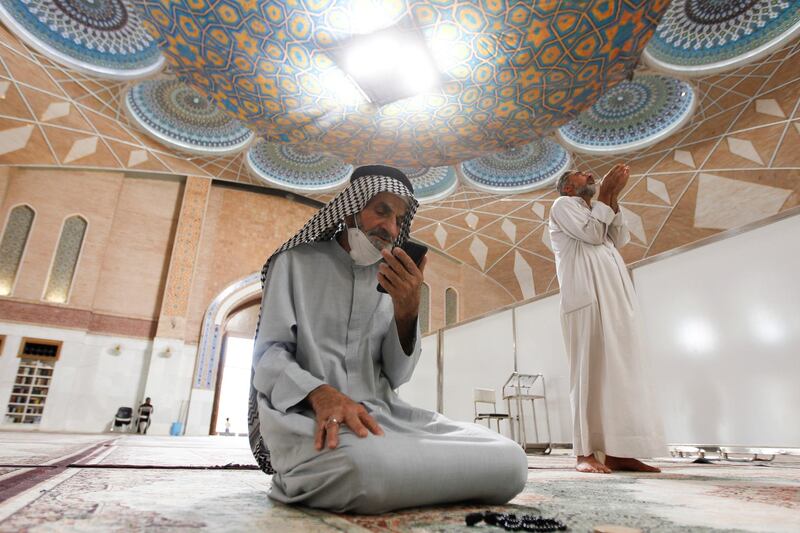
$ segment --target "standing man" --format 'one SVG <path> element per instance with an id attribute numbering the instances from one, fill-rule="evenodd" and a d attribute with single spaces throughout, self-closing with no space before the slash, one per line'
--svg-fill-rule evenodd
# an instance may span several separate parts
<path id="1" fill-rule="evenodd" d="M 597 201 L 592 201 L 596 189 L 593 174 L 571 170 L 560 177 L 557 187 L 561 196 L 553 204 L 550 215 L 549 228 L 561 294 L 561 319 L 565 345 L 570 364 L 570 395 L 573 412 L 573 448 L 577 458 L 576 469 L 581 472 L 606 473 L 617 470 L 656 472 L 661 471 L 636 459 L 657 456 L 664 448 L 659 420 L 650 406 L 648 388 L 644 378 L 636 296 L 625 264 L 618 250 L 630 240 L 630 235 L 618 205 L 618 196 L 629 179 L 629 167 L 619 164 L 610 170 L 601 183 Z M 595 456 L 599 452 L 605 455 L 605 461 Z"/>
<path id="2" fill-rule="evenodd" d="M 251 447 L 260 467 L 273 475 L 269 497 L 284 503 L 299 504 L 337 512 L 380 513 L 402 508 L 465 501 L 499 504 L 507 502 L 522 490 L 527 477 L 527 457 L 516 443 L 479 425 L 451 421 L 436 413 L 416 408 L 400 400 L 395 390 L 409 380 L 420 355 L 420 334 L 417 318 L 425 260 L 417 266 L 399 246 L 407 240 L 417 204 L 409 179 L 399 169 L 376 165 L 356 168 L 347 187 L 266 261 L 262 274 L 264 292 L 254 346 L 249 417 Z M 389 294 L 377 291 L 378 282 Z"/>

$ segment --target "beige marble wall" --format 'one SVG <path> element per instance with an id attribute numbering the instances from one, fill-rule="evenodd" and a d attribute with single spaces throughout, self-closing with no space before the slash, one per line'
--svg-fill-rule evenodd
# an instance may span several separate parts
<path id="1" fill-rule="evenodd" d="M 33 302 L 41 302 L 53 258 L 64 220 L 70 216 L 78 214 L 87 219 L 88 223 L 82 251 L 68 301 L 65 305 L 73 308 L 90 309 L 94 300 L 96 287 L 109 237 L 119 194 L 123 184 L 123 174 L 112 172 L 71 171 L 36 169 L 11 169 L 9 174 L 5 197 L 0 208 L 0 220 L 5 222 L 9 210 L 18 204 L 28 204 L 35 210 L 36 214 L 13 292 L 11 296 L 15 299 Z"/>
<path id="2" fill-rule="evenodd" d="M 452 287 L 458 292 L 458 317 L 460 321 L 484 314 L 513 302 L 514 298 L 501 285 L 491 278 L 468 266 L 440 253 L 428 253 L 429 259 L 424 273 L 426 282 L 430 288 L 430 331 L 443 327 L 445 323 L 445 292 L 448 287 Z"/>
<path id="3" fill-rule="evenodd" d="M 131 317 L 153 319 L 158 317 L 168 266 L 183 187 L 181 180 L 165 178 L 148 178 L 128 177 L 123 181 L 113 218 L 108 241 L 103 254 L 103 263 L 92 308 L 100 312 Z"/>
<path id="4" fill-rule="evenodd" d="M 9 180 L 10 167 L 0 167 L 0 205 L 3 205 L 8 184 Z"/>
<path id="5" fill-rule="evenodd" d="M 228 285 L 250 274 L 259 271 L 268 255 L 294 234 L 312 216 L 316 209 L 278 196 L 257 193 L 215 185 L 211 188 L 203 229 L 187 316 L 186 341 L 195 342 L 199 339 L 202 318 L 212 300 Z"/>

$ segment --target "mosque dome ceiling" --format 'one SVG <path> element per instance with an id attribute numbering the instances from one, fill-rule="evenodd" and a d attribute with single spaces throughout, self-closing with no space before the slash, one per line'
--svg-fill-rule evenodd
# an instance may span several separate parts
<path id="1" fill-rule="evenodd" d="M 441 200 L 447 197 L 457 189 L 459 183 L 456 169 L 450 165 L 443 167 L 411 168 L 403 168 L 403 170 L 409 178 L 414 188 L 415 197 L 421 204 L 425 204 Z"/>
<path id="2" fill-rule="evenodd" d="M 571 153 L 571 166 L 601 176 L 619 160 L 631 165 L 631 180 L 619 199 L 633 239 L 620 251 L 628 264 L 800 205 L 800 39 L 795 37 L 752 63 L 727 65 L 719 72 L 666 73 L 679 79 L 689 75 L 697 106 L 685 123 L 653 144 L 626 149 L 623 157 L 616 152 L 588 153 L 563 144 Z M 105 78 L 69 64 L 11 30 L 13 23 L 0 23 L 0 166 L 79 169 L 192 176 L 257 187 L 283 187 L 324 203 L 335 191 L 265 181 L 250 169 L 247 159 L 263 141 L 249 145 L 255 149 L 226 154 L 189 154 L 160 139 L 155 142 L 125 110 L 125 100 L 136 82 Z M 414 221 L 412 236 L 462 265 L 492 279 L 516 300 L 545 293 L 558 287 L 546 220 L 557 193 L 549 186 L 523 192 L 494 186 L 508 182 L 513 165 L 482 189 L 461 167 L 476 159 L 510 151 L 506 145 L 479 153 L 472 151 L 481 138 L 464 140 L 465 150 L 448 154 L 449 136 L 429 133 L 423 107 L 418 115 L 400 119 L 390 140 L 427 143 L 435 157 L 451 156 L 459 163 L 443 164 L 415 160 L 406 165 L 380 158 L 365 161 L 339 156 L 339 165 L 392 162 L 409 171 L 419 194 L 425 197 Z M 566 99 L 571 111 L 562 126 L 590 108 L 616 87 L 625 88 L 632 47 L 642 45 L 644 38 L 633 44 L 612 41 L 603 52 L 613 57 L 613 46 L 622 46 L 613 71 L 621 74 L 580 103 Z M 366 132 L 379 133 L 372 120 L 343 108 L 330 115 L 361 129 L 333 125 L 326 131 L 350 144 L 371 149 L 384 141 L 364 142 Z M 465 101 L 484 94 L 476 105 L 501 97 L 496 75 L 486 87 L 455 83 L 460 112 L 476 113 Z M 289 142 L 271 143 L 302 155 L 331 153 L 290 137 Z M 663 70 L 648 60 L 636 67 L 633 83 Z M 558 64 L 544 66 L 541 89 L 556 90 L 550 82 L 560 73 Z M 282 110 L 275 115 L 275 128 L 289 131 L 292 124 Z M 510 21 L 519 5 L 531 6 L 531 1 L 502 6 Z M 210 95 L 210 101 L 240 104 L 222 92 Z M 491 122 L 480 130 L 482 135 L 496 134 L 502 122 Z M 476 124 L 474 116 L 453 114 L 455 124 Z M 297 81 L 283 71 L 271 75 L 282 84 Z M 197 55 L 202 53 L 185 39 L 174 43 Z M 708 26 L 710 41 L 713 31 L 727 32 L 728 25 Z M 519 43 L 542 33 L 532 26 Z M 506 42 L 494 36 L 499 59 Z M 161 77 L 185 75 L 172 66 Z M 767 23 L 751 28 L 749 35 L 771 28 Z M 454 19 L 438 15 L 439 29 Z M 562 113 L 555 99 L 548 113 Z M 337 3 L 327 3 L 334 20 Z M 458 39 L 468 33 L 458 22 Z M 555 32 L 557 23 L 549 22 L 544 29 Z M 787 0 L 770 6 L 797 6 Z M 484 40 L 472 36 L 468 48 Z M 408 12 L 421 4 L 406 3 Z M 630 20 L 630 11 L 616 21 Z M 550 45 L 545 38 L 537 52 Z M 288 31 L 285 23 L 273 32 Z M 311 100 L 313 110 L 322 97 Z M 500 117 L 491 104 L 492 118 Z M 483 54 L 479 46 L 469 54 Z M 491 61 L 475 61 L 476 68 Z M 551 4 L 535 2 L 539 9 Z M 295 170 L 308 168 L 295 162 Z"/>
<path id="3" fill-rule="evenodd" d="M 660 70 L 687 75 L 709 74 L 723 71 L 750 63 L 779 48 L 800 33 L 800 0 L 673 0 L 660 23 L 654 36 L 645 49 L 644 54 L 648 63 Z"/>
<path id="4" fill-rule="evenodd" d="M 155 41 L 144 29 L 140 15 L 129 0 L 0 0 L 0 19 L 19 37 L 41 53 L 64 65 L 94 76 L 111 79 L 131 79 L 149 75 L 159 71 L 164 63 L 164 59 Z"/>
<path id="5" fill-rule="evenodd" d="M 131 121 L 152 138 L 166 145 L 181 151 L 201 155 L 223 155 L 238 152 L 247 146 L 255 135 L 238 121 L 222 111 L 215 103 L 183 82 L 174 79 L 144 80 L 131 86 L 124 100 L 124 107 Z"/>
<path id="6" fill-rule="evenodd" d="M 639 75 L 633 80 L 620 83 L 605 94 L 594 104 L 571 122 L 559 128 L 558 133 L 563 144 L 569 148 L 584 153 L 610 154 L 627 152 L 654 144 L 672 134 L 687 122 L 693 114 L 696 102 L 695 91 L 688 82 L 658 74 Z"/>
<path id="7" fill-rule="evenodd" d="M 270 143 L 260 138 L 249 148 L 245 160 L 250 171 L 260 179 L 272 186 L 297 192 L 327 192 L 339 188 L 347 182 L 354 168 L 335 157 L 318 153 L 305 153 L 288 144 Z"/>
<path id="8" fill-rule="evenodd" d="M 164 2 L 147 0 L 140 3 L 147 26 L 177 76 L 210 96 L 228 112 L 270 142 L 296 143 L 313 152 L 327 152 L 354 164 L 377 161 L 404 167 L 431 167 L 448 165 L 528 143 L 572 119 L 631 72 L 667 5 L 666 1 L 513 2 L 506 0 L 457 1 L 453 0 L 422 1 L 318 0 L 306 2 L 260 2 L 237 0 Z M 339 44 L 351 38 L 393 26 L 415 28 L 434 61 L 441 83 L 438 89 L 378 106 L 366 100 L 333 58 Z"/>
<path id="9" fill-rule="evenodd" d="M 460 167 L 465 181 L 477 189 L 500 194 L 519 193 L 527 192 L 551 185 L 560 175 L 570 167 L 571 161 L 570 154 L 559 144 L 550 138 L 542 138 L 522 146 L 463 162 Z"/>

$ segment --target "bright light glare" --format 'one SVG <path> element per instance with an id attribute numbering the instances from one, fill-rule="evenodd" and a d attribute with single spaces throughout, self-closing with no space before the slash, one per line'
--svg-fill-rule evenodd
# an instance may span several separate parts
<path id="1" fill-rule="evenodd" d="M 384 35 L 378 35 L 352 46 L 347 55 L 347 70 L 354 76 L 358 78 L 381 78 L 393 70 L 396 51 L 400 44 L 397 40 Z"/>
<path id="2" fill-rule="evenodd" d="M 334 94 L 338 102 L 344 105 L 357 105 L 365 102 L 364 97 L 353 82 L 342 72 L 336 69 L 332 69 L 323 74 L 322 79 L 324 86 Z"/>
<path id="3" fill-rule="evenodd" d="M 393 22 L 395 16 L 380 3 L 375 3 L 364 0 L 352 3 L 349 15 L 351 23 L 350 27 L 356 32 L 364 34 L 379 30 L 388 26 Z"/>
<path id="4" fill-rule="evenodd" d="M 230 419 L 231 433 L 240 434 L 246 434 L 248 430 L 247 420 L 250 374 L 253 346 L 253 340 L 233 337 L 228 337 L 226 342 L 225 363 L 220 391 L 220 399 L 218 407 L 216 429 L 217 433 L 224 433 L 226 418 Z"/>
<path id="5" fill-rule="evenodd" d="M 365 39 L 352 46 L 346 53 L 345 68 L 360 84 L 365 81 L 378 82 L 400 79 L 411 93 L 417 94 L 433 88 L 437 81 L 436 71 L 429 56 L 421 43 L 395 36 L 382 34 Z"/>
<path id="6" fill-rule="evenodd" d="M 769 312 L 763 309 L 758 309 L 753 312 L 752 321 L 755 335 L 761 340 L 767 344 L 777 344 L 784 340 L 786 336 L 786 332 L 782 322 Z"/>
<path id="7" fill-rule="evenodd" d="M 706 322 L 699 320 L 691 320 L 684 323 L 679 332 L 679 339 L 686 349 L 693 353 L 702 354 L 712 351 L 716 345 L 716 338 L 713 330 Z"/>

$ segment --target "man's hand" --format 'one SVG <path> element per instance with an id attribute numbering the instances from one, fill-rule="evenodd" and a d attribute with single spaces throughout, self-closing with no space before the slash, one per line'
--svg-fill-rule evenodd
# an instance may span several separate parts
<path id="1" fill-rule="evenodd" d="M 598 201 L 602 202 L 611 207 L 617 212 L 617 196 L 626 185 L 629 177 L 629 169 L 626 165 L 619 163 L 613 167 L 604 177 L 599 189 Z"/>
<path id="2" fill-rule="evenodd" d="M 315 413 L 317 426 L 315 436 L 315 447 L 319 452 L 326 446 L 330 449 L 337 448 L 339 441 L 338 435 L 341 423 L 346 424 L 359 438 L 366 438 L 370 432 L 376 435 L 383 435 L 383 432 L 376 420 L 369 414 L 364 406 L 354 401 L 330 385 L 321 385 L 306 396 Z"/>
<path id="3" fill-rule="evenodd" d="M 394 304 L 395 318 L 400 321 L 414 320 L 418 316 L 420 301 L 420 288 L 424 280 L 423 272 L 428 258 L 424 257 L 419 268 L 401 247 L 395 247 L 391 252 L 384 249 L 382 253 L 384 261 L 379 267 L 378 280 L 392 298 Z"/>

